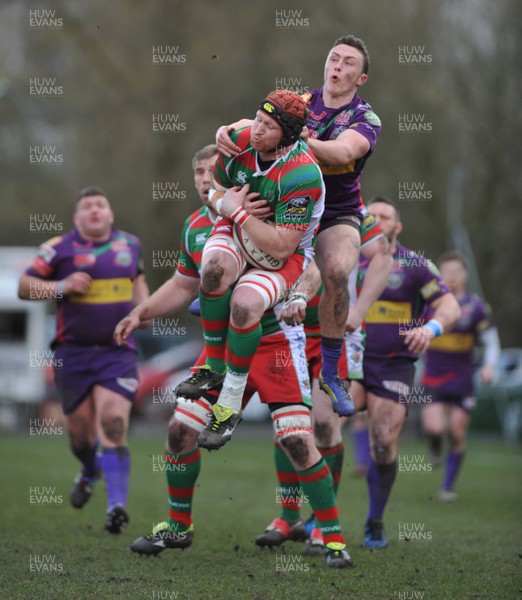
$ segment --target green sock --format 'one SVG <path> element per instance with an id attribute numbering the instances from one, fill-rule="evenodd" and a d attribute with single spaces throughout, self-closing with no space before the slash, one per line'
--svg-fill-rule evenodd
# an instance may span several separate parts
<path id="1" fill-rule="evenodd" d="M 238 375 L 247 375 L 260 342 L 262 334 L 262 328 L 259 322 L 247 328 L 239 328 L 230 324 L 228 332 L 228 349 L 226 357 L 227 366 L 227 370 Z"/>
<path id="2" fill-rule="evenodd" d="M 277 491 L 278 500 L 281 504 L 281 510 L 280 517 L 288 522 L 292 522 L 300 519 L 301 495 L 301 487 L 298 476 L 290 460 L 279 444 L 275 443 L 274 447 L 275 451 L 274 456 L 277 475 L 279 485 Z"/>
<path id="3" fill-rule="evenodd" d="M 202 326 L 204 334 L 206 357 L 206 364 L 214 371 L 220 373 L 225 373 L 225 358 L 227 335 L 229 323 L 231 289 L 229 289 L 222 295 L 218 296 L 212 295 L 208 295 L 200 289 L 199 294 Z"/>
<path id="4" fill-rule="evenodd" d="M 169 503 L 169 525 L 173 531 L 185 531 L 192 523 L 192 503 L 195 484 L 199 474 L 201 465 L 201 457 L 200 448 L 194 450 L 185 454 L 174 454 L 167 450 L 165 451 L 166 465 L 166 474 L 168 487 Z"/>
<path id="5" fill-rule="evenodd" d="M 334 447 L 326 448 L 318 448 L 319 451 L 330 469 L 332 475 L 335 495 L 337 493 L 341 477 L 344 454 L 344 444 L 342 441 Z"/>
<path id="6" fill-rule="evenodd" d="M 310 468 L 303 471 L 298 471 L 298 474 L 304 494 L 308 497 L 316 519 L 316 524 L 321 530 L 325 546 L 331 543 L 346 544 L 341 531 L 338 512 L 331 473 L 324 459 L 321 459 L 318 463 Z"/>

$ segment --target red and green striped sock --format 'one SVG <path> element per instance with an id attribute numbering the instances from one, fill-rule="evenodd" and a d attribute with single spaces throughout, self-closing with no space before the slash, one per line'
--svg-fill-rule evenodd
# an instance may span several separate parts
<path id="1" fill-rule="evenodd" d="M 200 289 L 199 297 L 200 299 L 201 321 L 204 334 L 206 355 L 206 364 L 214 371 L 220 373 L 225 373 L 225 359 L 227 335 L 230 311 L 230 298 L 233 291 L 229 288 L 223 295 L 208 294 Z"/>
<path id="2" fill-rule="evenodd" d="M 321 455 L 322 455 L 330 470 L 333 478 L 334 491 L 337 496 L 342 471 L 344 454 L 344 443 L 341 441 L 340 443 L 332 447 L 326 448 L 318 448 Z"/>
<path id="3" fill-rule="evenodd" d="M 345 541 L 343 536 L 341 530 L 332 477 L 330 470 L 323 457 L 318 463 L 308 469 L 297 472 L 299 477 L 304 494 L 308 497 L 316 519 L 316 524 L 321 530 L 325 546 L 332 543 L 342 544 L 345 545 Z"/>
<path id="4" fill-rule="evenodd" d="M 275 450 L 274 456 L 277 475 L 279 486 L 277 490 L 277 495 L 280 500 L 281 506 L 281 512 L 280 517 L 288 522 L 294 522 L 300 518 L 301 496 L 301 487 L 298 475 L 295 470 L 289 458 L 279 444 L 276 442 L 274 446 Z"/>
<path id="5" fill-rule="evenodd" d="M 237 375 L 247 375 L 249 371 L 261 339 L 262 329 L 260 322 L 246 328 L 238 328 L 231 324 L 229 325 L 228 334 L 228 340 L 226 360 L 227 366 L 227 371 Z"/>
<path id="6" fill-rule="evenodd" d="M 167 463 L 166 475 L 167 479 L 169 499 L 169 518 L 168 523 L 172 530 L 177 531 L 185 531 L 192 523 L 192 503 L 195 484 L 199 474 L 201 465 L 201 456 L 200 449 L 197 448 L 192 451 L 185 454 L 174 454 L 167 450 L 165 452 L 165 456 Z"/>

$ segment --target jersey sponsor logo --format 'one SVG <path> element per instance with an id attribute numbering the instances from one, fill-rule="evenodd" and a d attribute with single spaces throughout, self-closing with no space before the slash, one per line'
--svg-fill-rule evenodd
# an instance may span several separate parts
<path id="1" fill-rule="evenodd" d="M 74 294 L 67 297 L 70 302 L 88 304 L 108 304 L 122 302 L 131 302 L 133 294 L 133 284 L 130 278 L 118 278 L 114 279 L 98 279 L 92 280 L 87 294 Z"/>
<path id="2" fill-rule="evenodd" d="M 345 131 L 346 131 L 347 127 L 346 125 L 336 126 L 335 128 L 332 132 L 330 136 L 330 139 L 336 139 L 339 135 Z"/>
<path id="3" fill-rule="evenodd" d="M 121 250 L 128 249 L 128 244 L 125 238 L 120 238 L 113 240 L 110 244 L 110 246 L 113 251 L 117 251 Z"/>
<path id="4" fill-rule="evenodd" d="M 398 324 L 403 321 L 411 321 L 411 304 L 408 302 L 376 301 L 370 308 L 367 313 L 365 319 L 366 323 L 381 324 Z"/>
<path id="5" fill-rule="evenodd" d="M 200 244 L 204 244 L 206 241 L 208 237 L 208 233 L 197 233 L 195 237 L 195 243 Z"/>
<path id="6" fill-rule="evenodd" d="M 239 182 L 244 185 L 247 181 L 247 174 L 243 171 L 239 170 L 236 176 L 236 177 Z"/>
<path id="7" fill-rule="evenodd" d="M 298 220 L 302 220 L 306 218 L 308 212 L 308 208 L 309 202 L 311 198 L 310 196 L 301 197 L 293 198 L 287 203 L 283 217 L 285 219 Z"/>
<path id="8" fill-rule="evenodd" d="M 345 110 L 340 113 L 336 118 L 334 122 L 336 126 L 337 125 L 348 125 L 354 113 L 353 109 L 348 109 L 350 110 Z"/>
<path id="9" fill-rule="evenodd" d="M 433 279 L 421 288 L 420 292 L 423 298 L 426 300 L 433 296 L 435 294 L 441 291 L 440 285 L 437 280 Z"/>
<path id="10" fill-rule="evenodd" d="M 311 121 L 309 120 L 317 121 L 317 126 L 321 125 L 320 124 L 320 121 L 327 115 L 326 111 L 324 111 L 319 114 L 314 113 L 311 109 L 308 120 Z M 310 125 L 308 122 L 308 127 L 310 127 Z"/>
<path id="11" fill-rule="evenodd" d="M 96 261 L 96 256 L 93 254 L 83 252 L 85 253 L 77 254 L 75 255 L 73 261 L 74 266 L 79 267 L 85 267 L 94 265 Z"/>
<path id="12" fill-rule="evenodd" d="M 125 389 L 130 392 L 135 392 L 138 388 L 138 380 L 135 378 L 117 378 L 116 380 L 119 386 Z"/>
<path id="13" fill-rule="evenodd" d="M 364 118 L 371 124 L 375 126 L 379 126 L 379 128 L 382 124 L 380 118 L 372 111 L 366 111 L 364 114 Z"/>
<path id="14" fill-rule="evenodd" d="M 121 250 L 116 253 L 114 261 L 114 264 L 121 266 L 129 266 L 132 261 L 132 254 L 129 248 L 124 249 L 126 250 Z"/>
<path id="15" fill-rule="evenodd" d="M 399 271 L 391 271 L 393 272 L 389 275 L 387 283 L 387 287 L 391 288 L 392 289 L 396 289 L 400 288 L 405 278 L 405 274 Z"/>
<path id="16" fill-rule="evenodd" d="M 430 344 L 430 350 L 437 350 L 445 352 L 455 352 L 457 353 L 470 351 L 474 345 L 474 335 L 471 333 L 456 333 L 450 332 L 433 339 Z"/>
<path id="17" fill-rule="evenodd" d="M 38 253 L 38 256 L 43 259 L 46 263 L 50 263 L 56 254 L 56 250 L 47 243 L 45 243 L 40 246 Z"/>
<path id="18" fill-rule="evenodd" d="M 275 107 L 269 102 L 265 102 L 263 105 L 263 109 L 267 112 L 269 113 L 273 113 L 275 111 Z"/>

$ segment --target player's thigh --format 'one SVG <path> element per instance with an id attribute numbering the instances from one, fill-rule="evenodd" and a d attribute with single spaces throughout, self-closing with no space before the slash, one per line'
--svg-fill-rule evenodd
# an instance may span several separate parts
<path id="1" fill-rule="evenodd" d="M 65 416 L 66 424 L 71 441 L 74 446 L 81 446 L 94 444 L 97 435 L 94 400 L 92 394 L 88 394 L 76 408 L 74 411 Z"/>
<path id="2" fill-rule="evenodd" d="M 370 392 L 369 391 L 367 399 L 368 413 L 370 425 L 370 434 L 373 443 L 386 446 L 395 446 L 398 440 L 406 415 L 406 406 L 388 398 L 380 397 Z"/>
<path id="3" fill-rule="evenodd" d="M 422 422 L 424 431 L 428 435 L 440 435 L 444 432 L 447 408 L 443 402 L 433 402 L 423 407 L 422 412 Z"/>
<path id="4" fill-rule="evenodd" d="M 331 227 L 319 233 L 316 240 L 316 258 L 322 273 L 323 279 L 330 274 L 337 274 L 341 272 L 346 274 L 346 278 L 356 264 L 359 256 L 360 244 L 360 232 L 355 228 L 345 224 L 339 224 Z"/>

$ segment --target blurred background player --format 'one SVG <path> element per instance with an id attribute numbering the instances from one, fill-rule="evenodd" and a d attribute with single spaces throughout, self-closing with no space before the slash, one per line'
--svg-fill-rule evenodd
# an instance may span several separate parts
<path id="1" fill-rule="evenodd" d="M 111 533 L 120 533 L 129 520 L 126 508 L 130 470 L 130 456 L 126 438 L 131 408 L 138 385 L 136 347 L 132 336 L 124 348 L 118 347 L 113 338 L 114 326 L 129 310 L 149 295 L 143 271 L 140 242 L 135 236 L 113 228 L 114 214 L 105 193 L 97 187 L 87 187 L 79 193 L 73 219 L 75 227 L 72 231 L 42 244 L 32 265 L 20 279 L 19 297 L 30 300 L 36 297 L 31 290 L 42 289 L 58 301 L 57 330 L 51 347 L 55 354 L 55 379 L 61 399 L 72 451 L 84 467 L 75 479 L 69 498 L 73 507 L 81 509 L 91 496 L 94 484 L 104 472 L 107 491 L 107 508 L 105 529 Z M 98 442 L 101 444 L 101 456 L 97 457 Z"/>
<path id="2" fill-rule="evenodd" d="M 335 412 L 341 415 L 352 415 L 354 409 L 347 383 L 338 375 L 338 362 L 342 354 L 345 330 L 349 309 L 348 279 L 351 271 L 356 267 L 359 255 L 362 200 L 360 179 L 365 163 L 374 150 L 381 128 L 381 121 L 369 105 L 358 96 L 358 88 L 368 80 L 369 54 L 363 40 L 348 34 L 336 40 L 326 59 L 323 87 L 303 96 L 310 110 L 303 136 L 319 163 L 326 186 L 325 209 L 317 236 L 316 260 L 320 268 L 324 286 L 319 305 L 319 316 L 321 331 L 322 370 L 319 379 L 321 388 L 330 396 Z M 219 149 L 229 155 L 237 154 L 240 150 L 229 137 L 229 132 L 248 121 L 240 122 L 220 128 L 217 137 Z"/>
<path id="3" fill-rule="evenodd" d="M 433 337 L 437 337 L 451 328 L 460 315 L 458 302 L 441 279 L 436 268 L 429 261 L 399 244 L 397 238 L 403 230 L 399 212 L 393 202 L 383 197 L 377 197 L 368 204 L 368 209 L 374 216 L 390 242 L 394 263 L 387 286 L 382 294 L 366 314 L 366 342 L 363 367 L 363 379 L 352 382 L 352 389 L 357 409 L 367 408 L 369 417 L 371 458 L 367 473 L 367 480 L 369 492 L 369 505 L 364 534 L 364 546 L 373 549 L 387 547 L 388 543 L 385 535 L 382 518 L 396 477 L 398 440 L 407 411 L 408 394 L 413 384 L 414 364 L 419 354 L 425 351 Z M 432 318 L 420 327 L 420 318 L 427 305 L 433 310 Z M 359 269 L 359 279 L 363 282 L 367 268 L 367 261 L 362 256 Z"/>
<path id="4" fill-rule="evenodd" d="M 200 302 L 206 350 L 206 364 L 176 388 L 176 395 L 197 400 L 205 391 L 223 384 L 219 399 L 213 407 L 213 416 L 199 437 L 199 445 L 208 449 L 217 449 L 228 441 L 240 419 L 241 401 L 247 380 L 248 372 L 261 338 L 261 318 L 264 312 L 282 300 L 301 275 L 313 255 L 313 237 L 324 207 L 324 186 L 321 173 L 308 148 L 299 137 L 308 111 L 304 102 L 297 94 L 284 90 L 275 90 L 262 101 L 253 124 L 232 134 L 242 152 L 231 159 L 220 153 L 214 174 L 211 202 L 217 212 L 226 218 L 218 221 L 205 246 L 202 259 Z M 233 227 L 237 227 L 261 250 L 284 263 L 278 270 L 270 271 L 259 268 L 250 268 L 233 236 Z M 244 200 L 258 198 L 266 200 L 273 209 L 275 226 L 253 217 L 244 209 Z"/>
<path id="5" fill-rule="evenodd" d="M 496 365 L 500 355 L 500 343 L 497 329 L 493 323 L 489 305 L 475 294 L 467 291 L 468 267 L 465 258 L 456 251 L 449 251 L 442 255 L 438 262 L 443 280 L 459 302 L 462 314 L 452 330 L 433 340 L 427 350 L 422 382 L 431 401 L 423 407 L 422 417 L 424 430 L 429 437 L 432 462 L 436 465 L 441 457 L 443 435 L 447 426 L 449 444 L 444 477 L 438 496 L 443 501 L 454 501 L 457 497 L 453 489 L 465 453 L 467 428 L 476 403 L 476 396 L 474 386 L 473 350 L 478 337 L 484 348 L 484 363 L 479 372 L 480 382 L 489 386 L 492 382 Z M 432 316 L 429 310 L 427 317 Z"/>

